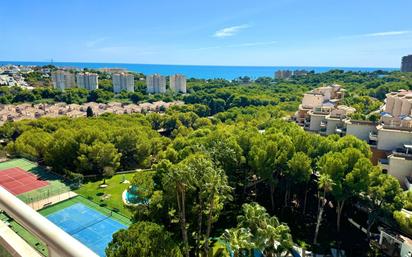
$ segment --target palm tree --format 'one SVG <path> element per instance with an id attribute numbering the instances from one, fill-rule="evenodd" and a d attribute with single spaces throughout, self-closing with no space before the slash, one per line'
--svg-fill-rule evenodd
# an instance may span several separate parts
<path id="1" fill-rule="evenodd" d="M 286 256 L 293 247 L 293 243 L 289 228 L 286 224 L 281 224 L 276 217 L 271 217 L 268 222 L 267 226 L 260 231 L 260 238 L 263 239 L 264 245 L 263 251 L 265 256 L 272 257 L 273 256 L 279 257 Z"/>
<path id="2" fill-rule="evenodd" d="M 205 180 L 204 178 L 205 185 L 204 189 L 203 194 L 208 195 L 207 203 L 208 207 L 206 209 L 208 213 L 207 217 L 206 230 L 204 241 L 204 249 L 206 256 L 209 252 L 209 239 L 211 232 L 211 228 L 213 219 L 216 218 L 216 211 L 219 207 L 215 205 L 222 205 L 222 203 L 229 199 L 231 200 L 232 198 L 230 194 L 232 188 L 229 186 L 227 178 L 223 170 L 219 168 L 215 169 L 205 169 Z M 207 174 L 206 170 L 210 170 Z"/>
<path id="3" fill-rule="evenodd" d="M 265 208 L 256 203 L 252 203 L 250 204 L 244 204 L 242 207 L 243 211 L 243 215 L 242 215 L 238 217 L 238 222 L 240 227 L 249 227 L 252 234 L 256 234 L 259 228 L 265 226 L 266 221 L 270 218 L 270 217 Z"/>
<path id="4" fill-rule="evenodd" d="M 243 250 L 248 249 L 252 250 L 252 249 L 256 248 L 251 240 L 252 236 L 249 229 L 243 228 L 232 228 L 230 229 L 226 229 L 221 238 L 223 240 L 229 244 L 230 249 L 233 253 L 233 257 L 238 257 L 244 254 Z"/>
<path id="5" fill-rule="evenodd" d="M 248 228 L 252 235 L 251 239 L 257 249 L 269 257 L 280 256 L 286 256 L 293 247 L 293 243 L 289 227 L 281 222 L 274 216 L 270 217 L 265 208 L 256 203 L 243 205 L 243 215 L 238 217 L 239 222 L 238 227 Z"/>
<path id="6" fill-rule="evenodd" d="M 318 186 L 319 190 L 323 190 L 322 191 L 322 197 L 319 196 L 319 191 L 318 192 L 318 196 L 319 200 L 318 205 L 318 211 L 317 222 L 316 226 L 314 239 L 313 244 L 316 245 L 317 243 L 317 239 L 320 226 L 322 219 L 324 208 L 328 202 L 327 197 L 326 199 L 326 194 L 331 191 L 334 184 L 333 180 L 331 178 L 328 174 L 321 174 L 318 182 Z"/>

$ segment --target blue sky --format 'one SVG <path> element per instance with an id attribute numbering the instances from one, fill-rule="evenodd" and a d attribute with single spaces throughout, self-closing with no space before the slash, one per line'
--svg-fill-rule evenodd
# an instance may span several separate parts
<path id="1" fill-rule="evenodd" d="M 395 67 L 399 67 L 401 55 L 412 54 L 412 23 L 411 18 L 412 0 L 203 0 L 156 0 L 144 1 L 122 0 L 17 0 L 9 1 L 3 0 L 0 6 L 0 61 L 46 61 L 52 58 L 56 61 L 139 63 L 167 64 L 229 65 L 296 66 Z"/>

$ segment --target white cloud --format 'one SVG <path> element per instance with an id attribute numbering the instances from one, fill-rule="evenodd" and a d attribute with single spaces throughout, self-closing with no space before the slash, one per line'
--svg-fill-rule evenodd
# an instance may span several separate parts
<path id="1" fill-rule="evenodd" d="M 373 33 L 365 34 L 362 36 L 370 37 L 374 37 L 391 36 L 402 35 L 409 34 L 412 32 L 410 31 L 386 31 L 388 32 L 383 32 Z"/>
<path id="2" fill-rule="evenodd" d="M 247 24 L 242 24 L 244 25 L 241 25 L 229 27 L 224 28 L 219 30 L 214 33 L 214 37 L 220 37 L 218 38 L 234 36 L 235 35 L 242 30 L 247 28 L 251 27 L 251 26 Z"/>
<path id="3" fill-rule="evenodd" d="M 344 36 L 340 37 L 341 39 L 350 38 L 356 38 L 375 37 L 384 37 L 399 36 L 412 34 L 412 31 L 406 30 L 402 30 L 404 31 L 389 31 L 372 33 L 360 34 L 356 35 Z"/>

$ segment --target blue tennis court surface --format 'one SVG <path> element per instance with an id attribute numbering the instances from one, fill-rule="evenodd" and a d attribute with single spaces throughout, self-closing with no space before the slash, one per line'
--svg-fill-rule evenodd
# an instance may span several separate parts
<path id="1" fill-rule="evenodd" d="M 46 216 L 48 219 L 88 247 L 100 256 L 105 257 L 105 249 L 112 239 L 112 235 L 119 230 L 128 227 L 108 216 L 104 215 L 96 210 L 92 209 L 81 203 L 77 203 Z"/>

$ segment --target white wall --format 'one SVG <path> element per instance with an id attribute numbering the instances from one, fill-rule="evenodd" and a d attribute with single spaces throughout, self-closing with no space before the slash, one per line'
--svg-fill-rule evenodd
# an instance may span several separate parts
<path id="1" fill-rule="evenodd" d="M 372 131 L 376 131 L 376 125 L 371 124 L 355 123 L 348 122 L 346 125 L 347 130 L 346 133 L 348 135 L 352 135 L 360 139 L 365 141 L 369 141 L 369 133 Z"/>
<path id="2" fill-rule="evenodd" d="M 336 130 L 337 125 L 339 125 L 343 124 L 342 120 L 338 119 L 325 119 L 327 120 L 326 135 L 330 135 L 335 133 L 335 128 Z"/>
<path id="3" fill-rule="evenodd" d="M 304 107 L 308 107 L 312 108 L 314 107 L 321 106 L 324 101 L 324 96 L 322 95 L 316 94 L 316 95 L 308 93 L 306 93 L 303 98 L 302 101 L 302 106 Z"/>
<path id="4" fill-rule="evenodd" d="M 401 147 L 405 144 L 411 144 L 412 142 L 412 131 L 407 131 L 397 130 L 378 128 L 378 136 L 377 149 L 382 150 L 386 150 L 390 151 Z"/>
<path id="5" fill-rule="evenodd" d="M 322 121 L 324 121 L 326 117 L 326 115 L 321 115 L 311 114 L 310 117 L 311 117 L 309 130 L 312 131 L 319 131 L 320 129 L 321 120 Z"/>
<path id="6" fill-rule="evenodd" d="M 412 255 L 411 256 L 412 250 L 412 245 L 408 242 L 404 242 L 402 245 L 401 249 L 401 253 L 400 256 L 403 257 L 411 257 Z"/>
<path id="7" fill-rule="evenodd" d="M 389 174 L 395 177 L 400 181 L 401 185 L 405 184 L 404 183 L 404 180 L 406 176 L 411 176 L 412 174 L 412 160 L 408 160 L 403 157 L 399 157 L 392 155 L 391 154 L 388 158 L 389 162 L 389 167 L 388 174 Z"/>

